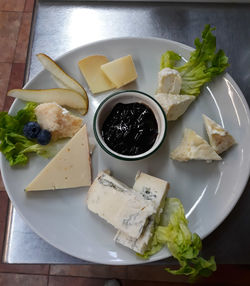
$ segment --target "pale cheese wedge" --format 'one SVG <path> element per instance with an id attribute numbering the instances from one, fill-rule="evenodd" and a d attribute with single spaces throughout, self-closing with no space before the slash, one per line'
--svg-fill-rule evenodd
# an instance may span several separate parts
<path id="1" fill-rule="evenodd" d="M 209 137 L 209 141 L 214 150 L 219 154 L 227 150 L 236 143 L 235 140 L 232 135 L 229 134 L 223 127 L 218 124 L 213 120 L 207 116 L 203 114 L 203 118 L 208 137 Z"/>
<path id="2" fill-rule="evenodd" d="M 158 74 L 158 86 L 157 93 L 177 94 L 181 93 L 180 92 L 182 83 L 182 79 L 180 73 L 176 70 L 169 68 L 163 68 Z"/>
<path id="3" fill-rule="evenodd" d="M 131 55 L 127 55 L 129 56 L 122 57 L 102 65 L 101 64 L 101 69 L 113 84 L 118 88 L 129 83 L 133 81 L 137 78 L 137 74 L 135 66 L 132 58 Z"/>
<path id="4" fill-rule="evenodd" d="M 195 96 L 186 95 L 172 94 L 159 93 L 154 96 L 155 98 L 160 104 L 165 112 L 168 121 L 172 121 L 176 120 L 182 115 L 183 115 L 191 103 L 195 100 Z"/>
<path id="5" fill-rule="evenodd" d="M 87 131 L 86 125 L 84 125 L 56 155 L 48 164 L 34 179 L 25 189 L 25 191 L 38 191 L 51 190 L 89 186 L 91 185 L 91 171 L 89 149 Z"/>
<path id="6" fill-rule="evenodd" d="M 181 142 L 177 147 L 177 148 L 172 151 L 170 155 L 171 159 L 179 161 L 198 160 L 207 160 L 205 161 L 210 162 L 213 160 L 221 160 L 221 158 L 207 142 L 200 136 L 194 131 L 191 129 L 186 128 L 184 131 L 184 135 L 182 140 Z"/>
<path id="7" fill-rule="evenodd" d="M 106 91 L 115 88 L 115 86 L 108 78 L 101 69 L 100 67 L 104 64 L 108 63 L 109 61 L 106 56 L 100 55 L 93 55 L 85 58 L 79 61 L 78 64 L 79 68 L 87 83 L 92 93 L 98 93 Z"/>

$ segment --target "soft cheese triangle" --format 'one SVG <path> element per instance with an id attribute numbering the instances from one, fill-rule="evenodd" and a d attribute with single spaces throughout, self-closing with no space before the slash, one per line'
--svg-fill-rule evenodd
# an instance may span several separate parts
<path id="1" fill-rule="evenodd" d="M 87 134 L 87 129 L 85 124 L 56 155 L 49 163 L 34 179 L 25 189 L 27 191 L 39 191 L 60 189 L 80 187 L 85 186 L 90 186 L 91 182 L 91 172 L 89 152 L 89 146 Z"/>
<path id="2" fill-rule="evenodd" d="M 183 114 L 184 114 L 187 109 L 191 103 L 195 100 L 195 96 L 185 95 L 173 94 L 159 93 L 154 96 L 155 98 L 160 104 L 165 112 L 168 121 L 171 121 L 176 120 Z"/>
<path id="3" fill-rule="evenodd" d="M 118 231 L 114 239 L 116 242 L 121 244 L 137 252 L 138 253 L 143 254 L 147 247 L 149 242 L 152 237 L 155 225 L 158 223 L 164 206 L 166 196 L 169 189 L 169 183 L 163 180 L 149 175 L 139 171 L 135 179 L 135 183 L 133 187 L 134 190 L 141 194 L 148 200 L 152 201 L 154 203 L 155 213 L 157 214 L 150 216 L 148 225 L 144 229 L 141 235 L 138 239 L 131 237 L 124 232 Z"/>
<path id="4" fill-rule="evenodd" d="M 136 238 L 140 236 L 149 217 L 155 213 L 154 205 L 151 200 L 147 200 L 143 195 L 130 188 L 105 172 L 101 172 L 93 182 L 88 192 L 87 201 L 87 205 L 89 210 L 95 213 L 119 230 L 126 232 L 130 236 Z"/>
<path id="5" fill-rule="evenodd" d="M 227 150 L 236 143 L 235 140 L 232 135 L 229 134 L 225 129 L 210 118 L 207 116 L 203 114 L 203 118 L 205 126 L 209 139 L 209 141 L 214 150 L 219 154 Z"/>
<path id="6" fill-rule="evenodd" d="M 170 155 L 171 159 L 180 161 L 197 160 L 205 160 L 209 162 L 209 161 L 216 160 L 221 160 L 221 158 L 205 140 L 194 131 L 191 129 L 186 128 L 184 131 L 184 135 L 182 140 L 181 142 L 177 147 L 177 148 L 172 151 Z"/>
<path id="7" fill-rule="evenodd" d="M 176 70 L 169 68 L 163 68 L 158 74 L 158 86 L 157 93 L 175 94 L 179 94 L 181 89 L 182 81 L 182 79 L 179 72 Z"/>

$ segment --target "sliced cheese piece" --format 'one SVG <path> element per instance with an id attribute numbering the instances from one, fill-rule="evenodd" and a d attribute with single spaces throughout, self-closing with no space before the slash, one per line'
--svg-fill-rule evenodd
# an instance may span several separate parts
<path id="1" fill-rule="evenodd" d="M 213 160 L 221 160 L 221 158 L 205 140 L 194 131 L 190 129 L 186 128 L 184 131 L 184 135 L 182 140 L 181 142 L 177 147 L 177 148 L 172 151 L 170 155 L 171 159 L 180 161 L 197 160 L 205 160 L 209 162 Z"/>
<path id="2" fill-rule="evenodd" d="M 231 147 L 236 143 L 235 140 L 232 135 L 229 134 L 224 128 L 207 116 L 203 114 L 203 118 L 207 134 L 208 134 L 209 140 L 210 143 L 214 150 L 219 154 L 227 150 Z"/>
<path id="3" fill-rule="evenodd" d="M 163 68 L 158 74 L 158 86 L 157 93 L 164 93 L 169 94 L 167 93 L 175 94 L 179 94 L 181 89 L 182 81 L 182 79 L 178 71 L 170 68 Z"/>
<path id="4" fill-rule="evenodd" d="M 141 193 L 144 198 L 153 202 L 156 214 L 151 216 L 148 224 L 144 229 L 141 235 L 138 239 L 131 237 L 124 232 L 118 231 L 114 239 L 116 242 L 121 244 L 137 252 L 138 253 L 143 254 L 147 247 L 149 242 L 152 237 L 155 226 L 159 223 L 160 217 L 164 207 L 165 201 L 166 196 L 169 189 L 169 183 L 166 181 L 160 179 L 141 172 L 139 172 L 136 177 L 135 182 L 133 189 L 139 193 Z"/>
<path id="5" fill-rule="evenodd" d="M 147 223 L 149 217 L 155 213 L 154 205 L 151 200 L 147 200 L 140 193 L 135 191 L 103 171 L 97 177 L 92 184 L 89 190 L 87 198 L 87 205 L 89 210 L 97 214 L 118 229 L 125 232 L 130 236 L 136 238 L 140 236 L 146 223 Z"/>
<path id="6" fill-rule="evenodd" d="M 194 101 L 195 97 L 196 96 L 185 95 L 171 94 L 159 93 L 154 96 L 157 101 L 159 102 L 166 114 L 167 118 L 168 121 L 172 121 L 178 119 L 181 115 L 185 113 L 190 104 Z"/>
<path id="7" fill-rule="evenodd" d="M 25 189 L 27 191 L 38 191 L 51 190 L 89 186 L 91 185 L 91 172 L 87 131 L 86 125 L 84 125 L 66 144 L 47 165 L 34 179 Z"/>
<path id="8" fill-rule="evenodd" d="M 66 109 L 54 102 L 50 103 L 46 103 L 40 104 L 35 108 L 35 113 L 37 121 L 42 128 L 47 130 L 51 132 L 53 140 L 57 140 L 61 138 L 73 137 L 80 129 L 82 127 L 83 123 L 82 119 L 69 113 L 70 112 Z"/>
<path id="9" fill-rule="evenodd" d="M 135 80 L 137 77 L 136 69 L 132 58 L 131 55 L 127 55 L 129 56 L 122 57 L 102 65 L 101 66 L 102 70 L 112 83 L 118 88 L 131 82 Z"/>
<path id="10" fill-rule="evenodd" d="M 98 93 L 106 91 L 115 88 L 115 86 L 108 78 L 101 69 L 100 67 L 104 64 L 109 62 L 109 61 L 106 56 L 100 55 L 93 55 L 85 58 L 79 61 L 78 64 L 79 68 L 85 79 L 92 93 Z"/>

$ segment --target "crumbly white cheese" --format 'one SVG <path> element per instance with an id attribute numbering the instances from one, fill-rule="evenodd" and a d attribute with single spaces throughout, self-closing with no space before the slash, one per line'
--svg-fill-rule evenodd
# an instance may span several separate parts
<path id="1" fill-rule="evenodd" d="M 166 114 L 167 118 L 168 121 L 172 121 L 177 119 L 186 111 L 190 104 L 194 101 L 195 97 L 195 96 L 188 95 L 170 94 L 163 93 L 159 93 L 154 96 L 157 101 L 159 102 Z"/>
<path id="2" fill-rule="evenodd" d="M 150 200 L 154 203 L 154 206 L 156 214 L 151 216 L 147 225 L 144 229 L 140 237 L 136 239 L 121 231 L 118 231 L 114 239 L 116 242 L 121 244 L 137 252 L 142 254 L 144 253 L 153 234 L 154 229 L 155 225 L 159 222 L 161 212 L 163 211 L 162 206 L 165 200 L 169 186 L 168 182 L 144 173 L 139 172 L 136 177 L 135 182 L 133 189 L 142 194 L 145 199 Z"/>
<path id="3" fill-rule="evenodd" d="M 214 150 L 219 154 L 227 150 L 236 143 L 235 140 L 232 135 L 229 134 L 224 128 L 207 116 L 203 114 L 203 118 L 208 137 L 209 137 L 209 141 Z"/>
<path id="4" fill-rule="evenodd" d="M 184 135 L 182 140 L 180 144 L 178 145 L 176 149 L 173 150 L 170 155 L 171 159 L 180 161 L 197 160 L 205 160 L 209 162 L 213 160 L 221 160 L 221 158 L 207 142 L 200 136 L 194 131 L 186 128 L 184 131 Z"/>
<path id="5" fill-rule="evenodd" d="M 155 213 L 155 208 L 152 200 L 145 199 L 141 193 L 135 191 L 106 173 L 102 172 L 97 177 L 92 184 L 88 192 L 87 201 L 87 205 L 89 210 L 97 214 L 118 229 L 126 233 L 130 236 L 136 238 L 140 236 L 149 217 Z"/>
<path id="6" fill-rule="evenodd" d="M 168 68 L 163 68 L 158 74 L 158 86 L 157 93 L 163 93 L 170 94 L 168 93 L 175 94 L 179 94 L 181 89 L 182 81 L 181 77 L 178 71 Z"/>
<path id="7" fill-rule="evenodd" d="M 52 139 L 55 140 L 62 138 L 73 137 L 79 130 L 83 124 L 82 119 L 71 114 L 67 110 L 56 103 L 52 102 L 53 103 L 47 103 L 39 104 L 35 109 L 35 113 L 38 122 L 41 127 L 50 131 L 52 135 Z"/>

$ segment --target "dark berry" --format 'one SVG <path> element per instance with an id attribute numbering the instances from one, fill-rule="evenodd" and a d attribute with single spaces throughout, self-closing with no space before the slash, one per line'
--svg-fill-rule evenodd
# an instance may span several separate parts
<path id="1" fill-rule="evenodd" d="M 46 145 L 50 142 L 51 138 L 51 134 L 48 130 L 42 129 L 44 130 L 41 130 L 37 137 L 37 142 L 41 145 Z"/>
<path id="2" fill-rule="evenodd" d="M 23 132 L 26 138 L 27 137 L 28 139 L 32 139 L 37 138 L 38 135 L 41 130 L 40 126 L 37 122 L 33 122 L 31 121 L 24 125 Z"/>

